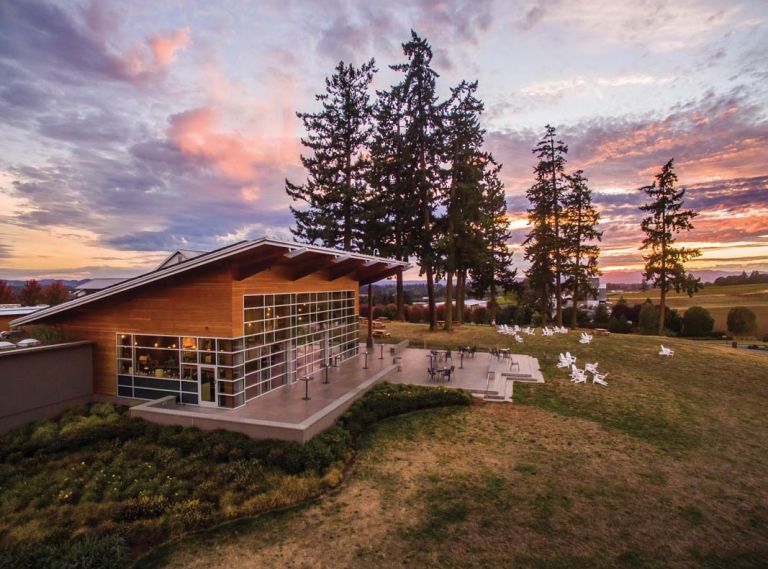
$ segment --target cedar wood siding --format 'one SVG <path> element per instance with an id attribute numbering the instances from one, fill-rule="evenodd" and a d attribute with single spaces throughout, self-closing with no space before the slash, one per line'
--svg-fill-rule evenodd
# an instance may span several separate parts
<path id="1" fill-rule="evenodd" d="M 233 280 L 232 271 L 228 265 L 223 263 L 185 273 L 92 303 L 43 320 L 40 324 L 58 326 L 71 339 L 92 341 L 94 345 L 94 393 L 116 396 L 116 334 L 122 332 L 133 333 L 222 337 L 226 338 L 243 336 L 243 294 L 250 294 L 348 290 L 355 290 L 355 305 L 359 311 L 358 282 L 352 274 L 330 281 L 326 271 L 320 271 L 294 281 L 288 279 L 289 268 L 279 266 L 254 274 L 241 281 Z"/>
<path id="2" fill-rule="evenodd" d="M 232 281 L 227 267 L 218 266 L 188 272 L 89 304 L 46 319 L 39 323 L 59 326 L 70 339 L 94 341 L 94 393 L 116 396 L 116 333 L 127 332 L 152 334 L 229 337 L 231 330 L 231 295 Z"/>

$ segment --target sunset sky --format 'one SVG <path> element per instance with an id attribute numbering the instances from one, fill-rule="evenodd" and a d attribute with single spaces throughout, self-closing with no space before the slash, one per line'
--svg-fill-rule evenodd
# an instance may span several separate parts
<path id="1" fill-rule="evenodd" d="M 100 2 L 1 0 L 0 15 L 0 278 L 126 276 L 144 272 L 176 248 L 210 249 L 265 234 L 288 239 L 291 220 L 283 179 L 303 180 L 300 162 L 302 127 L 294 112 L 315 110 L 314 96 L 339 60 L 358 64 L 374 56 L 380 69 L 374 85 L 382 89 L 398 79 L 386 66 L 403 60 L 401 46 L 412 28 L 432 42 L 441 94 L 463 79 L 479 80 L 487 147 L 502 164 L 515 243 L 525 234 L 525 189 L 531 184 L 534 161 L 531 150 L 547 123 L 554 124 L 570 148 L 568 169 L 584 169 L 602 213 L 604 240 L 600 264 L 608 280 L 635 276 L 640 265 L 639 190 L 669 158 L 675 157 L 681 183 L 688 188 L 688 204 L 700 211 L 695 230 L 684 238 L 704 252 L 692 268 L 731 271 L 768 270 L 768 3 L 764 1 L 559 0 L 333 1 L 156 0 Z"/>

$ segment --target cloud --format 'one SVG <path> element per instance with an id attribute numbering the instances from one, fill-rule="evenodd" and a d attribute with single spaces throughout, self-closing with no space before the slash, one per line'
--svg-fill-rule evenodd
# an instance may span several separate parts
<path id="1" fill-rule="evenodd" d="M 104 11 L 94 8 L 72 12 L 53 4 L 37 0 L 7 0 L 0 8 L 0 57 L 26 68 L 51 73 L 65 81 L 83 81 L 90 76 L 139 83 L 163 76 L 169 65 L 175 61 L 178 52 L 188 45 L 190 37 L 189 29 L 183 28 L 165 35 L 157 34 L 144 41 L 137 41 L 122 50 L 113 48 L 118 21 Z"/>

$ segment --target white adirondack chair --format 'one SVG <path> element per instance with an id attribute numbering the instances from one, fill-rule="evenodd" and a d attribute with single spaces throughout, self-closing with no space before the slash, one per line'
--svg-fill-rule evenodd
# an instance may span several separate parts
<path id="1" fill-rule="evenodd" d="M 571 381 L 575 383 L 586 383 L 586 375 L 585 371 L 577 368 L 575 364 L 571 368 Z"/>
<path id="2" fill-rule="evenodd" d="M 557 365 L 557 367 L 562 369 L 569 368 L 571 364 L 570 359 L 566 358 L 565 354 L 560 353 L 559 355 L 559 359 Z"/>
<path id="3" fill-rule="evenodd" d="M 601 385 L 606 386 L 608 385 L 604 378 L 606 378 L 608 374 L 604 374 L 594 373 L 593 376 L 593 383 L 596 383 Z"/>
<path id="4" fill-rule="evenodd" d="M 593 362 L 595 363 L 586 363 L 585 366 L 585 370 L 588 372 L 595 374 L 597 373 L 598 362 Z"/>
<path id="5" fill-rule="evenodd" d="M 523 338 L 520 336 L 516 334 L 515 333 L 514 339 L 519 343 L 523 343 Z"/>
<path id="6" fill-rule="evenodd" d="M 662 345 L 660 350 L 659 353 L 660 356 L 670 357 L 674 355 L 674 350 L 667 348 Z"/>

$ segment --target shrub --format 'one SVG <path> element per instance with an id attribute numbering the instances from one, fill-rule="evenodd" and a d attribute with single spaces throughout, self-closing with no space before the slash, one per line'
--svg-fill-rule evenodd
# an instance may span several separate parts
<path id="1" fill-rule="evenodd" d="M 621 297 L 614 306 L 611 312 L 610 316 L 617 320 L 623 315 L 627 321 L 632 320 L 633 316 L 633 311 L 625 299 Z"/>
<path id="2" fill-rule="evenodd" d="M 522 325 L 520 326 L 530 324 L 531 320 L 532 312 L 529 308 L 521 305 L 517 307 L 514 317 L 515 324 Z"/>
<path id="3" fill-rule="evenodd" d="M 747 335 L 753 332 L 756 328 L 756 316 L 754 312 L 745 307 L 734 307 L 728 312 L 727 319 L 727 329 L 735 335 Z"/>
<path id="4" fill-rule="evenodd" d="M 505 305 L 500 307 L 497 311 L 496 318 L 496 324 L 514 324 L 514 317 L 517 307 L 513 305 Z"/>
<path id="5" fill-rule="evenodd" d="M 669 309 L 669 307 L 665 307 L 665 328 L 670 331 L 677 334 L 681 334 L 683 331 L 684 321 L 678 310 L 674 309 Z"/>
<path id="6" fill-rule="evenodd" d="M 687 309 L 683 316 L 683 332 L 685 336 L 696 337 L 708 336 L 713 329 L 714 325 L 714 318 L 710 315 L 709 311 L 702 307 L 698 306 L 694 306 Z"/>
<path id="7" fill-rule="evenodd" d="M 658 307 L 654 306 L 652 302 L 648 298 L 640 307 L 638 319 L 638 329 L 643 334 L 654 334 L 658 331 L 659 321 L 659 316 Z"/>
<path id="8" fill-rule="evenodd" d="M 619 318 L 611 317 L 608 323 L 608 330 L 613 333 L 627 333 L 631 332 L 631 326 L 628 321 L 626 317 L 622 314 Z"/>
<path id="9" fill-rule="evenodd" d="M 606 305 L 607 304 L 599 304 L 595 310 L 593 317 L 593 324 L 596 326 L 606 326 L 608 323 L 610 318 L 610 314 Z"/>
<path id="10" fill-rule="evenodd" d="M 422 323 L 426 321 L 427 316 L 427 310 L 425 306 L 419 305 L 405 305 L 405 316 L 407 321 L 413 323 Z"/>
<path id="11" fill-rule="evenodd" d="M 534 312 L 531 316 L 530 322 L 532 326 L 536 327 L 541 325 L 543 321 L 543 317 L 540 313 L 536 312 Z"/>
<path id="12" fill-rule="evenodd" d="M 586 311 L 582 310 L 577 310 L 577 326 L 581 327 L 585 327 L 590 323 L 590 319 L 589 315 Z M 572 321 L 573 307 L 569 306 L 563 310 L 563 321 L 566 325 L 570 325 Z"/>
<path id="13" fill-rule="evenodd" d="M 471 310 L 469 319 L 476 324 L 490 324 L 490 316 L 488 308 L 484 306 L 480 305 L 475 307 Z"/>
<path id="14" fill-rule="evenodd" d="M 115 535 L 106 536 L 88 536 L 83 539 L 57 543 L 42 542 L 36 543 L 28 543 L 8 548 L 0 552 L 0 568 L 7 569 L 118 569 L 125 566 L 129 558 L 129 551 L 122 537 Z"/>

